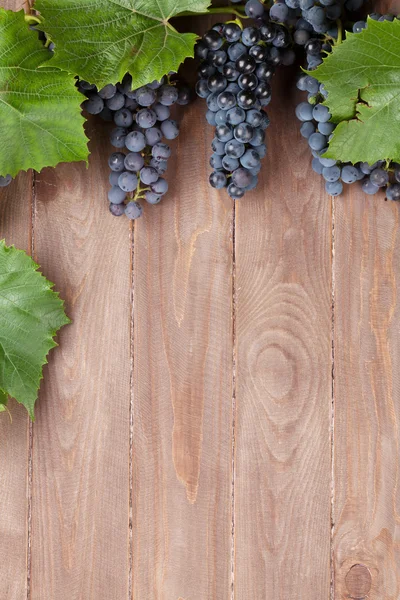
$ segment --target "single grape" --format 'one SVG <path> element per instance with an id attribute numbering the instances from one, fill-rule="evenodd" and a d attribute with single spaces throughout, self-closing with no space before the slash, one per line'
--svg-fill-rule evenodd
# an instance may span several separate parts
<path id="1" fill-rule="evenodd" d="M 342 168 L 341 177 L 341 178 L 344 183 L 351 184 L 358 180 L 358 170 L 355 166 L 349 165 L 347 165 Z"/>
<path id="2" fill-rule="evenodd" d="M 82 103 L 81 107 L 88 113 L 94 115 L 100 114 L 104 108 L 104 102 L 102 98 L 95 93 Z"/>
<path id="3" fill-rule="evenodd" d="M 240 157 L 240 162 L 243 167 L 247 169 L 257 168 L 260 164 L 260 157 L 258 153 L 254 150 L 247 150 L 241 158 Z"/>
<path id="4" fill-rule="evenodd" d="M 230 92 L 224 91 L 218 95 L 217 100 L 218 105 L 220 109 L 224 110 L 228 110 L 232 108 L 236 105 L 236 99 L 234 94 Z"/>
<path id="5" fill-rule="evenodd" d="M 219 94 L 221 92 L 226 88 L 227 84 L 227 79 L 220 73 L 216 73 L 214 74 L 209 76 L 207 82 L 210 92 L 215 92 Z"/>
<path id="6" fill-rule="evenodd" d="M 303 29 L 299 29 L 294 32 L 293 36 L 294 42 L 298 45 L 303 46 L 309 41 L 310 37 L 310 32 Z"/>
<path id="7" fill-rule="evenodd" d="M 307 121 L 303 122 L 300 128 L 300 132 L 303 137 L 307 139 L 309 138 L 311 134 L 313 134 L 316 130 L 314 123 L 311 121 Z"/>
<path id="8" fill-rule="evenodd" d="M 112 97 L 107 100 L 106 101 L 106 105 L 109 109 L 113 111 L 117 111 L 124 107 L 125 102 L 125 98 L 124 95 L 119 92 L 116 92 Z"/>
<path id="9" fill-rule="evenodd" d="M 158 204 L 161 200 L 161 196 L 156 194 L 153 192 L 149 190 L 148 189 L 145 193 L 145 199 L 148 203 L 153 205 Z"/>
<path id="10" fill-rule="evenodd" d="M 118 186 L 114 186 L 109 190 L 108 195 L 108 201 L 114 204 L 119 204 L 123 203 L 126 198 L 126 193 Z"/>
<path id="11" fill-rule="evenodd" d="M 177 102 L 178 96 L 178 90 L 173 86 L 167 84 L 160 87 L 158 91 L 158 102 L 162 105 L 166 106 L 170 106 Z"/>
<path id="12" fill-rule="evenodd" d="M 395 201 L 400 201 L 400 184 L 396 183 L 396 184 L 389 185 L 386 189 L 386 197 L 388 200 Z"/>
<path id="13" fill-rule="evenodd" d="M 233 138 L 233 127 L 228 124 L 224 124 L 222 125 L 218 125 L 216 128 L 215 132 L 217 139 L 221 141 L 222 142 L 226 142 Z"/>
<path id="14" fill-rule="evenodd" d="M 112 98 L 116 93 L 117 89 L 115 85 L 111 84 L 108 84 L 102 88 L 98 91 L 98 95 L 104 100 L 107 100 Z"/>
<path id="15" fill-rule="evenodd" d="M 167 140 L 171 140 L 176 138 L 179 134 L 179 126 L 177 122 L 177 121 L 169 119 L 168 119 L 164 121 L 163 121 L 160 126 L 161 130 L 162 133 Z"/>
<path id="16" fill-rule="evenodd" d="M 145 136 L 142 132 L 138 131 L 131 131 L 126 137 L 125 141 L 125 145 L 128 150 L 132 152 L 140 152 L 144 149 L 146 145 L 146 141 Z"/>
<path id="17" fill-rule="evenodd" d="M 319 122 L 318 124 L 318 128 L 319 132 L 326 136 L 328 136 L 332 133 L 335 128 L 335 124 L 334 123 L 326 122 Z"/>
<path id="18" fill-rule="evenodd" d="M 326 147 L 327 143 L 327 137 L 319 133 L 314 133 L 308 138 L 308 142 L 311 149 L 317 151 L 319 151 Z"/>
<path id="19" fill-rule="evenodd" d="M 156 194 L 160 196 L 164 195 L 168 190 L 168 183 L 164 178 L 160 177 L 155 182 L 150 185 L 152 191 Z"/>
<path id="20" fill-rule="evenodd" d="M 125 156 L 124 165 L 125 169 L 129 170 L 127 171 L 138 172 L 144 165 L 144 158 L 140 153 L 136 152 L 130 152 Z"/>
<path id="21" fill-rule="evenodd" d="M 224 26 L 223 31 L 223 35 L 227 41 L 227 42 L 232 43 L 237 42 L 240 38 L 242 30 L 241 29 L 236 23 L 226 23 Z"/>
<path id="22" fill-rule="evenodd" d="M 120 174 L 118 180 L 118 184 L 121 189 L 126 192 L 130 192 L 134 191 L 137 187 L 138 181 L 137 175 L 129 171 L 125 171 Z"/>
<path id="23" fill-rule="evenodd" d="M 249 51 L 249 55 L 253 57 L 255 59 L 256 63 L 260 63 L 266 61 L 269 55 L 269 51 L 267 47 L 257 44 L 255 45 L 250 47 Z"/>
<path id="24" fill-rule="evenodd" d="M 254 92 L 243 90 L 241 90 L 237 95 L 237 102 L 239 107 L 244 109 L 247 110 L 255 107 L 255 106 L 257 102 L 257 98 Z"/>
<path id="25" fill-rule="evenodd" d="M 260 38 L 260 34 L 258 29 L 254 27 L 247 27 L 243 29 L 241 36 L 241 40 L 244 45 L 248 47 L 252 46 L 258 42 Z"/>
<path id="26" fill-rule="evenodd" d="M 228 82 L 232 82 L 237 80 L 239 76 L 239 72 L 236 70 L 235 63 L 231 61 L 225 63 L 222 69 L 222 73 Z"/>
<path id="27" fill-rule="evenodd" d="M 156 113 L 151 109 L 147 108 L 143 108 L 136 113 L 136 121 L 139 126 L 144 129 L 153 127 L 157 123 L 157 118 Z"/>
<path id="28" fill-rule="evenodd" d="M 136 202 L 132 201 L 128 202 L 125 208 L 125 214 L 130 220 L 134 220 L 138 218 L 142 215 L 143 210 L 140 204 Z"/>
<path id="29" fill-rule="evenodd" d="M 160 160 L 164 160 L 169 158 L 171 154 L 171 150 L 169 146 L 167 144 L 161 143 L 156 143 L 152 148 L 152 156 L 156 159 Z"/>
<path id="30" fill-rule="evenodd" d="M 162 137 L 162 133 L 161 130 L 157 127 L 152 127 L 145 130 L 145 137 L 147 145 L 152 146 L 161 141 Z"/>
<path id="31" fill-rule="evenodd" d="M 139 105 L 143 107 L 148 107 L 152 105 L 156 101 L 157 92 L 148 86 L 143 86 L 136 91 L 136 99 Z"/>
<path id="32" fill-rule="evenodd" d="M 150 161 L 149 166 L 150 166 L 156 169 L 156 170 L 159 175 L 164 175 L 167 170 L 167 161 L 165 160 L 158 160 L 153 157 L 152 157 Z"/>
<path id="33" fill-rule="evenodd" d="M 333 182 L 327 181 L 326 180 L 325 188 L 327 193 L 332 196 L 337 196 L 341 194 L 343 190 L 343 184 L 339 181 L 338 180 Z"/>
<path id="34" fill-rule="evenodd" d="M 311 105 L 307 102 L 303 102 L 297 105 L 295 110 L 296 116 L 300 121 L 312 121 L 313 117 L 313 106 Z"/>
<path id="35" fill-rule="evenodd" d="M 214 152 L 222 156 L 223 155 L 225 154 L 225 144 L 226 143 L 222 142 L 216 138 L 215 138 L 212 140 L 211 147 L 213 151 Z"/>
<path id="36" fill-rule="evenodd" d="M 371 182 L 369 178 L 366 178 L 362 183 L 362 188 L 363 192 L 369 195 L 373 195 L 379 191 L 379 186 L 378 186 Z"/>
<path id="37" fill-rule="evenodd" d="M 212 168 L 216 170 L 221 169 L 223 168 L 222 163 L 222 156 L 224 155 L 218 155 L 220 154 L 213 153 L 210 158 L 209 163 Z"/>
<path id="38" fill-rule="evenodd" d="M 257 76 L 253 73 L 245 73 L 240 75 L 238 79 L 238 84 L 241 89 L 246 90 L 255 90 L 257 87 L 259 82 Z"/>
<path id="39" fill-rule="evenodd" d="M 319 155 L 319 160 L 323 166 L 324 167 L 332 167 L 336 165 L 337 163 L 337 161 L 335 159 L 325 158 L 321 155 L 320 157 Z M 324 151 L 321 151 L 320 155 L 321 154 L 325 153 L 325 149 Z"/>
<path id="40" fill-rule="evenodd" d="M 0 176 L 0 187 L 5 187 L 9 185 L 11 183 L 12 179 L 11 175 L 8 174 L 4 176 Z"/>
<path id="41" fill-rule="evenodd" d="M 208 87 L 207 80 L 205 79 L 199 79 L 196 83 L 195 90 L 197 95 L 202 98 L 207 98 L 210 94 L 211 93 Z M 158 120 L 163 120 L 165 119 L 160 119 L 157 113 L 156 107 L 158 106 L 162 106 L 164 105 L 158 104 L 157 104 L 153 106 L 153 108 L 157 115 Z M 169 114 L 169 107 L 165 107 L 162 107 L 168 109 L 168 116 L 164 118 L 168 118 L 170 113 Z M 161 111 L 157 110 L 159 111 L 161 115 Z"/>
<path id="42" fill-rule="evenodd" d="M 109 209 L 112 215 L 118 217 L 123 215 L 125 211 L 125 206 L 123 203 L 119 204 L 110 203 L 109 205 Z"/>
<path id="43" fill-rule="evenodd" d="M 228 123 L 232 125 L 238 125 L 238 124 L 243 122 L 246 118 L 246 113 L 243 108 L 237 107 L 233 107 L 227 111 L 226 118 L 227 116 L 227 123 Z"/>
<path id="44" fill-rule="evenodd" d="M 251 109 L 247 111 L 246 116 L 246 121 L 250 126 L 254 127 L 258 127 L 262 124 L 265 114 L 256 109 Z"/>
<path id="45" fill-rule="evenodd" d="M 231 45 L 229 46 L 227 51 L 229 59 L 232 61 L 236 61 L 236 60 L 247 52 L 246 47 L 245 45 L 240 42 L 238 42 Z"/>
<path id="46" fill-rule="evenodd" d="M 323 123 L 328 122 L 331 117 L 331 115 L 328 108 L 322 104 L 315 104 L 312 113 L 313 118 L 318 122 Z"/>
<path id="47" fill-rule="evenodd" d="M 225 155 L 222 159 L 222 166 L 225 171 L 231 172 L 238 168 L 240 166 L 239 161 L 238 159 Z"/>
<path id="48" fill-rule="evenodd" d="M 235 158 L 240 158 L 244 153 L 246 149 L 244 144 L 235 139 L 233 139 L 225 143 L 225 152 L 227 156 Z"/>
<path id="49" fill-rule="evenodd" d="M 245 5 L 245 12 L 248 17 L 255 18 L 259 18 L 263 16 L 264 12 L 264 5 L 258 0 L 248 0 Z"/>
<path id="50" fill-rule="evenodd" d="M 227 86 L 225 90 L 227 92 L 232 92 L 235 96 L 240 90 L 240 89 L 239 85 L 235 82 L 230 82 Z"/>
<path id="51" fill-rule="evenodd" d="M 332 183 L 339 180 L 340 178 L 341 173 L 341 169 L 336 165 L 329 167 L 324 167 L 323 170 L 322 174 L 325 180 Z"/>
<path id="52" fill-rule="evenodd" d="M 388 172 L 381 168 L 377 168 L 372 171 L 370 175 L 370 179 L 371 183 L 379 187 L 382 187 L 386 185 L 389 181 L 389 176 Z"/>
<path id="53" fill-rule="evenodd" d="M 180 84 L 178 87 L 178 95 L 177 104 L 181 106 L 187 105 L 190 103 L 191 97 L 191 92 L 189 87 L 185 84 Z"/>
<path id="54" fill-rule="evenodd" d="M 260 128 L 255 128 L 254 131 L 253 135 L 250 141 L 250 145 L 254 147 L 259 146 L 264 143 L 265 139 L 265 131 Z"/>
<path id="55" fill-rule="evenodd" d="M 250 142 L 254 134 L 254 128 L 246 122 L 239 123 L 234 129 L 233 134 L 236 140 L 244 144 Z"/>
<path id="56" fill-rule="evenodd" d="M 251 182 L 253 177 L 251 173 L 246 169 L 242 167 L 238 167 L 232 174 L 232 181 L 237 187 L 242 188 L 246 188 Z"/>
<path id="57" fill-rule="evenodd" d="M 283 22 L 282 23 L 286 21 L 289 15 L 289 8 L 283 3 L 276 3 L 271 6 L 269 13 L 270 17 L 272 21 L 281 22 Z"/>
<path id="58" fill-rule="evenodd" d="M 234 183 L 230 183 L 227 188 L 228 193 L 231 198 L 235 200 L 243 197 L 245 192 L 242 188 L 237 187 Z"/>
<path id="59" fill-rule="evenodd" d="M 209 181 L 212 187 L 216 189 L 220 189 L 226 186 L 227 182 L 227 179 L 225 174 L 221 171 L 215 171 L 210 174 Z"/>
<path id="60" fill-rule="evenodd" d="M 227 122 L 227 118 L 226 111 L 222 110 L 220 110 L 216 113 L 211 113 L 214 117 L 215 124 L 218 125 L 223 124 Z"/>
<path id="61" fill-rule="evenodd" d="M 117 172 L 122 172 L 124 168 L 124 164 L 125 154 L 119 152 L 115 152 L 110 155 L 108 162 L 108 164 L 111 170 Z"/>
<path id="62" fill-rule="evenodd" d="M 213 112 L 217 112 L 220 109 L 218 105 L 217 99 L 218 97 L 218 93 L 210 93 L 210 94 L 206 99 L 207 108 Z"/>
<path id="63" fill-rule="evenodd" d="M 206 46 L 208 48 L 211 50 L 216 50 L 220 48 L 223 44 L 223 39 L 216 30 L 211 29 L 203 35 L 203 42 Z"/>
<path id="64" fill-rule="evenodd" d="M 205 43 L 201 40 L 200 40 L 196 43 L 195 48 L 195 57 L 201 60 L 206 60 L 209 49 Z"/>
<path id="65" fill-rule="evenodd" d="M 236 60 L 235 64 L 236 70 L 240 73 L 250 73 L 254 71 L 255 71 L 257 63 L 253 57 L 248 55 L 249 54 L 245 54 L 243 55 L 242 55 Z"/>
<path id="66" fill-rule="evenodd" d="M 305 77 L 305 90 L 312 94 L 317 94 L 319 90 L 319 82 L 313 77 L 309 75 Z"/>
<path id="67" fill-rule="evenodd" d="M 261 145 L 253 147 L 254 150 L 256 151 L 260 158 L 261 159 L 266 156 L 267 152 L 267 147 L 265 143 L 261 144 Z"/>
<path id="68" fill-rule="evenodd" d="M 114 113 L 114 121 L 117 126 L 122 127 L 129 127 L 132 125 L 133 121 L 133 117 L 131 111 L 126 108 L 122 108 Z"/>
<path id="69" fill-rule="evenodd" d="M 275 69 L 272 63 L 268 62 L 263 62 L 257 65 L 255 73 L 257 77 L 260 81 L 265 81 L 269 82 L 272 78 L 273 75 L 275 71 Z"/>
<path id="70" fill-rule="evenodd" d="M 319 159 L 320 158 L 315 157 L 312 161 L 312 168 L 318 175 L 322 175 L 323 170 L 324 166 L 321 163 Z"/>
<path id="71" fill-rule="evenodd" d="M 213 67 L 218 68 L 222 67 L 226 62 L 228 58 L 227 53 L 223 50 L 217 50 L 215 51 L 209 51 L 207 59 L 208 61 Z"/>
<path id="72" fill-rule="evenodd" d="M 140 179 L 145 185 L 149 185 L 157 180 L 159 176 L 156 170 L 152 167 L 144 166 L 140 171 Z"/>

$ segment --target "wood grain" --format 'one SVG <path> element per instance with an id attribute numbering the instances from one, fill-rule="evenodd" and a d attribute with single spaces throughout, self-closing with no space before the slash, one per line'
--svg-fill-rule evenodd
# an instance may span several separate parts
<path id="1" fill-rule="evenodd" d="M 219 196 L 207 183 L 212 128 L 204 126 L 204 105 L 197 101 L 185 110 L 182 131 L 168 173 L 171 190 L 159 206 L 147 207 L 143 218 L 135 226 L 134 416 L 133 505 L 133 600 L 228 600 L 231 596 L 231 551 L 232 337 L 232 202 L 224 195 Z"/>
<path id="2" fill-rule="evenodd" d="M 0 512 L 0 553 L 2 560 L 0 583 L 0 598 L 8 600 L 22 600 L 26 597 L 28 574 L 27 570 L 28 560 L 28 475 L 29 453 L 29 421 L 25 408 L 10 399 L 9 406 L 12 422 L 6 412 L 0 415 L 1 460 L 0 465 L 0 504 L 2 508 Z M 6 188 L 0 189 L 0 239 L 4 239 L 8 245 L 13 245 L 30 253 L 32 242 L 32 173 L 22 173 Z M 2 6 L 7 9 L 16 10 L 23 8 L 18 0 L 2 0 Z"/>
<path id="3" fill-rule="evenodd" d="M 12 421 L 7 413 L 1 413 L 0 419 L 1 460 L 0 465 L 0 504 L 2 508 L 0 512 L 0 553 L 2 560 L 0 583 L 0 597 L 9 600 L 21 600 L 25 598 L 27 582 L 28 490 L 29 422 L 26 410 L 14 401 L 10 399 L 9 406 Z M 32 191 L 31 174 L 23 173 L 6 188 L 0 190 L 0 239 L 4 239 L 8 245 L 12 244 L 31 253 L 31 221 Z"/>
<path id="4" fill-rule="evenodd" d="M 366 597 L 370 600 L 397 600 L 400 595 L 400 502 L 399 485 L 400 467 L 399 444 L 400 405 L 400 352 L 399 337 L 400 307 L 399 303 L 400 279 L 398 268 L 400 257 L 400 240 L 399 235 L 400 217 L 398 204 L 383 202 L 383 195 L 372 199 L 356 191 L 335 202 L 335 415 L 335 483 L 334 510 L 335 532 L 334 541 L 335 595 L 337 599 Z"/>
<path id="5" fill-rule="evenodd" d="M 323 182 L 311 171 L 309 150 L 300 136 L 294 114 L 288 113 L 288 105 L 295 106 L 288 75 L 286 82 L 278 79 L 273 84 L 274 101 L 269 111 L 272 125 L 268 133 L 269 154 L 265 161 L 260 190 L 236 204 L 236 329 L 237 361 L 235 482 L 234 487 L 235 509 L 235 600 L 287 599 L 318 600 L 330 598 L 330 478 L 331 331 L 330 240 L 331 212 L 329 199 L 323 192 Z"/>
<path id="6" fill-rule="evenodd" d="M 31 600 L 120 600 L 128 597 L 129 566 L 129 435 L 130 377 L 130 313 L 131 279 L 129 224 L 127 219 L 116 219 L 109 215 L 106 196 L 108 186 L 107 159 L 110 149 L 102 131 L 102 124 L 98 123 L 90 129 L 93 153 L 88 171 L 84 164 L 60 165 L 54 170 L 47 169 L 37 176 L 36 254 L 43 270 L 66 300 L 66 310 L 74 323 L 63 329 L 59 337 L 60 347 L 51 353 L 49 364 L 45 370 L 34 431 L 33 463 L 32 558 Z"/>

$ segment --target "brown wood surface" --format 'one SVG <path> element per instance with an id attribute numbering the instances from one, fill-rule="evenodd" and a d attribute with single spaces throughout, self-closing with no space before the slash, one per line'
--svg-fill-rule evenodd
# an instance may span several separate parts
<path id="1" fill-rule="evenodd" d="M 34 176 L 25 173 L 0 193 L 0 237 L 31 252 L 64 299 L 73 324 L 63 328 L 45 371 L 34 426 L 30 426 L 24 409 L 11 400 L 12 424 L 5 412 L 0 417 L 1 462 L 0 471 L 0 600 L 363 600 L 396 600 L 400 599 L 399 466 L 399 306 L 399 206 L 362 195 L 356 188 L 333 202 L 325 194 L 323 181 L 311 170 L 310 156 L 290 107 L 295 105 L 290 73 L 274 82 L 267 156 L 258 189 L 236 204 L 207 185 L 212 128 L 204 123 L 204 106 L 199 100 L 182 112 L 183 124 L 168 171 L 170 191 L 159 206 L 146 206 L 144 216 L 133 226 L 109 215 L 106 202 L 108 141 L 100 123 L 90 125 L 93 153 L 88 171 L 84 165 L 63 165 Z M 6 0 L 6 7 L 22 8 L 13 0 Z"/>
<path id="2" fill-rule="evenodd" d="M 59 336 L 60 347 L 50 355 L 49 365 L 45 369 L 33 435 L 32 548 L 31 600 L 120 600 L 128 596 L 129 573 L 129 467 L 130 361 L 130 326 L 131 262 L 129 224 L 127 220 L 112 219 L 108 213 L 106 197 L 108 182 L 107 164 L 108 144 L 101 132 L 101 123 L 90 129 L 93 150 L 88 171 L 84 164 L 60 165 L 56 170 L 44 169 L 36 178 L 35 256 L 47 277 L 55 283 L 66 303 L 66 312 L 74 322 L 62 330 Z"/>
<path id="3" fill-rule="evenodd" d="M 323 183 L 311 170 L 309 153 L 304 142 L 296 132 L 298 125 L 286 105 L 295 105 L 289 78 L 286 82 L 279 78 L 274 85 L 274 100 L 269 112 L 273 117 L 268 139 L 269 153 L 261 180 L 261 189 L 236 205 L 236 399 L 234 512 L 235 532 L 235 600 L 293 599 L 315 600 L 328 599 L 330 587 L 330 478 L 331 346 L 331 203 L 323 192 Z"/>
<path id="4" fill-rule="evenodd" d="M 0 512 L 0 556 L 2 557 L 0 574 L 0 598 L 6 600 L 24 600 L 27 592 L 29 554 L 28 548 L 29 490 L 28 486 L 30 453 L 29 430 L 29 421 L 25 408 L 10 399 L 9 405 L 12 421 L 6 413 L 2 413 L 0 420 L 0 506 L 4 508 Z M 21 173 L 10 187 L 0 189 L 0 239 L 4 239 L 8 246 L 12 244 L 31 253 L 32 243 L 32 173 Z M 22 8 L 19 0 L 2 0 L 1 5 L 7 9 L 14 10 Z"/>
<path id="5" fill-rule="evenodd" d="M 134 375 L 133 487 L 133 600 L 163 600 L 228 600 L 231 595 L 231 517 L 232 377 L 232 201 L 214 191 L 207 184 L 209 146 L 213 128 L 205 129 L 201 120 L 203 108 L 198 100 L 186 111 L 175 157 L 169 168 L 170 193 L 158 207 L 146 209 L 144 218 L 137 222 L 135 232 Z"/>
<path id="6" fill-rule="evenodd" d="M 335 200 L 335 392 L 334 513 L 335 533 L 334 538 L 335 598 L 341 600 L 349 597 L 376 600 L 397 600 L 400 596 L 400 552 L 399 481 L 400 471 L 399 440 L 400 406 L 399 355 L 400 311 L 399 300 L 400 280 L 399 273 L 400 251 L 399 226 L 399 207 L 392 203 L 384 203 L 382 198 L 368 198 L 349 193 L 345 198 Z"/>

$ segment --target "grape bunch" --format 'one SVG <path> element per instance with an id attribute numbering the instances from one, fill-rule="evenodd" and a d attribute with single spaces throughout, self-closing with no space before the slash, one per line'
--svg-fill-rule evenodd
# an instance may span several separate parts
<path id="1" fill-rule="evenodd" d="M 289 32 L 285 27 L 265 21 L 259 21 L 256 27 L 247 27 L 243 30 L 235 21 L 216 25 L 203 35 L 202 39 L 196 45 L 195 54 L 201 61 L 198 70 L 198 80 L 196 84 L 196 94 L 206 100 L 207 107 L 206 118 L 209 124 L 215 127 L 215 136 L 212 143 L 213 154 L 210 159 L 210 164 L 213 170 L 210 176 L 210 184 L 217 189 L 225 188 L 232 199 L 242 198 L 247 191 L 256 187 L 262 159 L 266 154 L 265 131 L 269 124 L 269 118 L 263 109 L 271 102 L 271 88 L 270 83 L 277 65 L 282 64 L 291 64 L 295 58 L 293 50 L 289 47 L 291 40 Z M 247 11 L 260 20 L 262 11 L 254 0 L 250 0 L 246 5 Z"/>
<path id="2" fill-rule="evenodd" d="M 322 175 L 325 180 L 325 190 L 332 196 L 339 196 L 343 191 L 343 184 L 352 184 L 359 181 L 363 192 L 369 195 L 373 195 L 383 188 L 386 193 L 386 199 L 400 201 L 400 164 L 381 160 L 371 165 L 365 162 L 358 163 L 354 165 L 349 162 L 343 162 L 323 156 L 328 149 L 328 144 L 333 134 L 336 124 L 330 121 L 331 115 L 328 108 L 323 103 L 327 96 L 324 85 L 319 83 L 317 79 L 308 74 L 302 74 L 297 81 L 297 89 L 307 93 L 307 100 L 300 103 L 296 108 L 296 115 L 301 123 L 300 130 L 302 136 L 307 139 L 313 157 L 312 162 L 312 168 L 318 174 Z M 311 58 L 316 57 L 322 62 L 323 52 L 331 49 L 326 41 L 316 38 L 311 38 L 308 43 Z M 365 21 L 356 21 L 353 26 L 353 33 L 360 33 L 367 25 Z M 393 15 L 380 15 L 375 13 L 370 17 L 379 20 L 394 20 Z M 310 69 L 310 61 L 307 52 L 307 61 Z"/>
<path id="3" fill-rule="evenodd" d="M 185 106 L 190 100 L 190 90 L 184 83 L 164 77 L 161 81 L 155 81 L 137 89 L 132 89 L 132 78 L 128 73 L 120 84 L 109 84 L 99 90 L 94 85 L 82 80 L 77 82 L 78 89 L 88 98 L 82 103 L 82 108 L 89 114 L 100 116 L 103 120 L 113 122 L 115 126 L 110 133 L 110 143 L 116 150 L 109 157 L 108 164 L 111 171 L 109 177 L 111 188 L 108 193 L 109 209 L 114 216 L 126 215 L 131 221 L 141 216 L 143 209 L 139 200 L 144 200 L 150 204 L 158 204 L 168 189 L 168 183 L 163 176 L 167 169 L 167 161 L 171 154 L 171 148 L 165 141 L 176 139 L 179 133 L 179 126 L 176 120 L 171 118 L 171 107 L 176 104 Z"/>

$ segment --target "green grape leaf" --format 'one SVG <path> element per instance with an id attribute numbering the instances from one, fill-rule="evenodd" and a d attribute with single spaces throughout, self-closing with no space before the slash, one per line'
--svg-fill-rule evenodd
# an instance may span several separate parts
<path id="1" fill-rule="evenodd" d="M 176 71 L 186 57 L 193 57 L 194 46 L 197 36 L 193 33 L 178 33 L 170 23 L 171 18 L 183 12 L 201 13 L 207 11 L 211 0 L 78 0 L 36 0 L 35 9 L 40 12 L 43 22 L 41 28 L 49 34 L 56 47 L 53 64 L 101 87 L 109 83 L 121 81 L 126 72 L 130 72 L 133 78 L 133 87 L 137 88 L 153 80 L 157 80 L 170 71 Z"/>
<path id="2" fill-rule="evenodd" d="M 63 302 L 52 289 L 52 284 L 37 270 L 38 266 L 28 255 L 12 246 L 7 247 L 4 241 L 0 241 L 0 404 L 5 405 L 5 396 L 11 396 L 26 407 L 32 420 L 34 416 L 34 407 L 42 375 L 42 366 L 47 363 L 47 355 L 51 348 L 57 345 L 53 339 L 58 329 L 69 322 L 64 310 Z"/>
<path id="3" fill-rule="evenodd" d="M 325 103 L 332 115 L 332 121 L 338 124 L 324 156 L 354 163 L 364 161 L 372 164 L 379 160 L 400 160 L 400 20 L 378 22 L 368 18 L 367 28 L 358 34 L 347 34 L 346 40 L 334 48 L 332 53 L 326 57 L 321 65 L 310 74 L 323 83 L 328 93 Z"/>
<path id="4" fill-rule="evenodd" d="M 68 162 L 86 160 L 88 156 L 87 141 L 83 127 L 84 119 L 81 115 L 82 96 L 75 87 L 75 81 L 73 77 L 57 68 L 50 68 L 47 64 L 52 55 L 38 38 L 38 33 L 29 29 L 24 17 L 24 11 L 14 12 L 0 8 L 0 111 L 1 133 L 0 158 L 0 175 L 10 174 L 14 176 L 21 170 L 32 168 L 39 172 L 44 166 L 54 166 L 60 162 Z"/>

